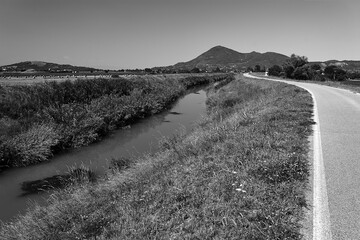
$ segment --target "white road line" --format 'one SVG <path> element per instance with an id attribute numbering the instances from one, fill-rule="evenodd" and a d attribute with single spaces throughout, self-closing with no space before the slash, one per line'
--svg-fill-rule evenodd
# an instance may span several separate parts
<path id="1" fill-rule="evenodd" d="M 331 240 L 332 238 L 328 200 L 326 183 L 325 174 L 324 164 L 322 152 L 321 142 L 320 125 L 317 106 L 316 100 L 314 95 L 311 90 L 310 90 L 305 87 L 300 86 L 296 86 L 303 88 L 311 94 L 314 103 L 313 110 L 314 115 L 313 120 L 317 123 L 313 125 L 313 162 L 314 173 L 313 190 L 313 240 Z M 258 77 L 248 74 L 244 74 L 245 77 L 267 80 L 277 81 L 282 82 L 289 84 L 296 85 L 289 82 Z"/>
<path id="2" fill-rule="evenodd" d="M 313 149 L 314 166 L 313 195 L 313 240 L 330 240 L 332 239 L 329 208 L 328 201 L 327 189 L 326 184 L 324 163 L 323 159 L 322 150 L 320 129 L 320 125 L 317 106 L 316 100 L 312 92 L 305 88 L 303 89 L 307 90 L 311 94 L 313 99 L 314 105 L 314 122 L 317 122 L 313 126 Z"/>

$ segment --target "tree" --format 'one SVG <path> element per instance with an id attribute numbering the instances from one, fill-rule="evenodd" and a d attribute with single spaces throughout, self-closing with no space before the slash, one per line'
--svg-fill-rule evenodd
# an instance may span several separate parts
<path id="1" fill-rule="evenodd" d="M 273 66 L 269 68 L 268 73 L 270 76 L 280 76 L 282 71 L 282 67 L 281 67 L 278 65 L 273 65 Z"/>
<path id="2" fill-rule="evenodd" d="M 308 63 L 308 61 L 307 57 L 303 56 L 299 56 L 294 54 L 292 54 L 289 60 L 291 64 L 295 69 L 299 67 L 301 67 Z"/>
<path id="3" fill-rule="evenodd" d="M 360 79 L 360 71 L 348 71 L 347 74 L 347 78 L 354 79 Z"/>
<path id="4" fill-rule="evenodd" d="M 292 74 L 292 78 L 299 80 L 307 80 L 311 79 L 312 75 L 310 68 L 308 65 L 306 65 L 296 68 Z"/>
<path id="5" fill-rule="evenodd" d="M 195 67 L 189 72 L 194 73 L 200 73 L 200 69 L 196 67 Z"/>
<path id="6" fill-rule="evenodd" d="M 181 73 L 190 73 L 190 70 L 186 68 L 182 68 L 184 69 L 179 69 L 178 72 Z"/>
<path id="7" fill-rule="evenodd" d="M 320 64 L 312 64 L 311 67 L 312 70 L 317 71 L 321 70 L 322 68 Z"/>
<path id="8" fill-rule="evenodd" d="M 288 63 L 284 64 L 283 68 L 285 75 L 286 78 L 292 78 L 292 75 L 295 69 L 293 65 Z"/>
<path id="9" fill-rule="evenodd" d="M 248 68 L 247 66 L 247 72 L 253 72 L 255 70 L 253 68 L 249 66 Z"/>
<path id="10" fill-rule="evenodd" d="M 221 72 L 221 69 L 218 67 L 217 67 L 212 71 L 216 73 Z"/>
<path id="11" fill-rule="evenodd" d="M 261 66 L 260 65 L 256 65 L 254 69 L 254 72 L 261 72 Z"/>
<path id="12" fill-rule="evenodd" d="M 296 71 L 297 68 L 300 68 L 304 66 L 308 63 L 308 61 L 307 57 L 303 56 L 299 56 L 294 54 L 292 54 L 288 60 L 284 63 L 283 67 L 285 75 L 288 78 L 294 78 L 294 72 L 296 76 L 300 78 L 305 78 L 305 69 L 300 69 Z"/>
<path id="13" fill-rule="evenodd" d="M 324 73 L 326 77 L 327 77 L 331 80 L 336 81 L 342 81 L 346 80 L 347 74 L 345 70 L 334 65 L 329 65 L 331 66 L 327 66 L 324 70 Z"/>
<path id="14" fill-rule="evenodd" d="M 146 68 L 143 70 L 147 73 L 153 73 L 153 70 L 149 68 Z"/>

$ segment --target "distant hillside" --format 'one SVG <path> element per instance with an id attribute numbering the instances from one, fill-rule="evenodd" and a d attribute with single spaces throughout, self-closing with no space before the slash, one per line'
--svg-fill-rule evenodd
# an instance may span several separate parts
<path id="1" fill-rule="evenodd" d="M 262 53 L 255 52 L 247 53 L 240 53 L 231 49 L 221 46 L 216 46 L 192 60 L 187 62 L 181 62 L 174 65 L 173 67 L 179 69 L 183 68 L 190 69 L 197 67 L 198 68 L 224 67 L 230 67 L 240 69 L 242 68 L 253 67 L 257 65 L 268 67 L 278 64 L 280 65 L 284 63 L 289 57 L 281 54 L 272 52 Z"/>
<path id="2" fill-rule="evenodd" d="M 355 70 L 360 71 L 360 61 L 346 60 L 341 61 L 335 60 L 327 60 L 329 61 L 322 62 L 316 61 L 318 62 L 310 62 L 312 63 L 316 63 L 321 65 L 324 67 L 328 66 L 329 65 L 335 65 L 343 68 L 347 70 Z"/>
<path id="3" fill-rule="evenodd" d="M 32 72 L 65 72 L 84 71 L 88 71 L 97 70 L 93 68 L 85 67 L 74 66 L 67 64 L 59 64 L 46 62 L 38 61 L 26 61 L 24 62 L 16 63 L 8 65 L 2 66 L 0 68 L 4 71 L 10 71 L 31 73 Z"/>

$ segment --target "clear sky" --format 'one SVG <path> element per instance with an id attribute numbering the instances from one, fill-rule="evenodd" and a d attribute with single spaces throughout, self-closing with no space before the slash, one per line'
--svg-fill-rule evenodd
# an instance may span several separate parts
<path id="1" fill-rule="evenodd" d="M 292 53 L 307 56 L 310 61 L 335 59 L 342 60 L 360 60 L 360 0 L 0 0 L 0 65 L 12 64 L 21 61 L 43 61 L 112 69 L 131 68 L 140 68 L 171 65 L 181 61 L 188 61 L 218 44 L 244 53 L 253 51 L 264 52 L 271 51 L 288 55 Z"/>

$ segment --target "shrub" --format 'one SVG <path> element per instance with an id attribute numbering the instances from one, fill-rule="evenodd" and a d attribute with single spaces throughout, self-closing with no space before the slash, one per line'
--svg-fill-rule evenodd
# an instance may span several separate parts
<path id="1" fill-rule="evenodd" d="M 74 148 L 86 145 L 99 139 L 99 130 L 103 128 L 104 124 L 103 119 L 92 112 L 87 105 L 77 104 L 64 104 L 58 107 L 51 107 L 44 110 L 43 115 L 48 122 L 52 122 L 56 124 L 56 128 L 59 134 L 59 138 L 60 144 L 62 149 L 67 148 Z"/>
<path id="2" fill-rule="evenodd" d="M 7 166 L 24 166 L 48 160 L 48 158 L 52 156 L 51 148 L 56 145 L 59 141 L 59 136 L 53 124 L 43 124 L 35 125 L 27 131 L 6 140 L 1 144 L 0 149 L 0 157 L 2 164 L 7 164 Z"/>

